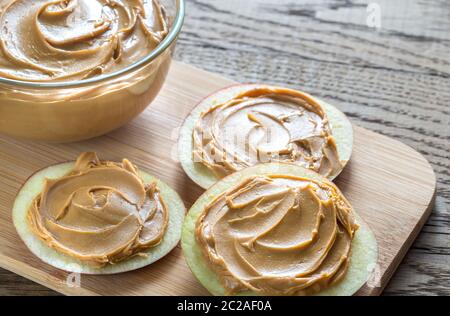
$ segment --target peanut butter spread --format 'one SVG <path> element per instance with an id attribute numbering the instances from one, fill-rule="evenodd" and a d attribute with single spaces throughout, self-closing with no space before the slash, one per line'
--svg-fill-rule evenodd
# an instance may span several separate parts
<path id="1" fill-rule="evenodd" d="M 327 177 L 335 176 L 342 168 L 335 142 L 326 114 L 318 103 L 301 93 L 290 89 L 274 88 L 266 87 L 246 91 L 231 99 L 214 106 L 202 113 L 194 128 L 193 135 L 193 160 L 205 165 L 219 178 L 249 166 L 262 162 L 285 162 L 294 163 L 313 170 Z"/>
<path id="2" fill-rule="evenodd" d="M 142 251 L 159 244 L 162 240 L 168 224 L 168 210 L 155 183 L 146 185 L 138 175 L 136 168 L 126 158 L 120 163 L 100 161 L 95 153 L 85 153 L 80 155 L 73 170 L 61 178 L 46 181 L 43 191 L 33 202 L 28 213 L 28 217 L 31 229 L 48 245 L 61 252 L 93 265 L 102 266 L 108 263 L 114 263 L 142 253 Z"/>
<path id="3" fill-rule="evenodd" d="M 150 53 L 162 40 L 168 32 L 168 28 L 165 12 L 158 0 L 0 0 L 0 76 L 25 81 L 59 81 L 78 80 L 116 71 L 134 63 Z"/>
<path id="4" fill-rule="evenodd" d="M 218 197 L 205 207 L 204 211 L 197 221 L 195 235 L 204 255 L 214 271 L 219 275 L 223 285 L 230 295 L 249 289 L 260 294 L 279 295 L 307 295 L 321 290 L 340 280 L 345 274 L 348 267 L 353 236 L 358 227 L 351 206 L 342 194 L 330 183 L 321 183 L 306 179 L 280 175 L 250 177 Z"/>

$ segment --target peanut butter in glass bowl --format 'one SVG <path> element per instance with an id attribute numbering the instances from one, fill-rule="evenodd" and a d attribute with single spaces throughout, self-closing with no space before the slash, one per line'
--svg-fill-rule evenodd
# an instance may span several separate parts
<path id="1" fill-rule="evenodd" d="M 175 43 L 183 22 L 185 0 L 0 0 L 0 133 L 15 137 L 48 142 L 69 142 L 87 139 L 107 133 L 125 124 L 144 110 L 153 100 L 161 89 L 168 72 Z"/>

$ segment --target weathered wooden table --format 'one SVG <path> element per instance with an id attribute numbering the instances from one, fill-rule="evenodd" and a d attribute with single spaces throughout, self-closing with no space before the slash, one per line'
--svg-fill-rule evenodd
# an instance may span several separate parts
<path id="1" fill-rule="evenodd" d="M 179 40 L 176 59 L 242 82 L 263 82 L 277 84 L 304 90 L 338 106 L 357 124 L 402 141 L 419 151 L 430 161 L 438 177 L 437 201 L 433 213 L 383 294 L 390 295 L 450 295 L 450 49 L 450 0 L 378 0 L 374 1 L 330 0 L 187 0 L 187 15 L 183 33 Z M 57 293 L 0 268 L 0 295 L 52 295 Z"/>

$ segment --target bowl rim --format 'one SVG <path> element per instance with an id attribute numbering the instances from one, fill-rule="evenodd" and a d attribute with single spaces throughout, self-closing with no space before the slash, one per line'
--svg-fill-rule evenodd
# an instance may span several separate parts
<path id="1" fill-rule="evenodd" d="M 147 55 L 141 59 L 128 66 L 111 73 L 92 78 L 72 81 L 50 82 L 25 81 L 0 77 L 0 84 L 4 84 L 30 88 L 68 88 L 81 87 L 90 84 L 104 82 L 132 72 L 136 70 L 143 65 L 150 63 L 170 47 L 172 43 L 176 40 L 182 28 L 185 15 L 185 0 L 175 0 L 177 9 L 176 15 L 172 27 L 167 35 L 159 45 Z"/>

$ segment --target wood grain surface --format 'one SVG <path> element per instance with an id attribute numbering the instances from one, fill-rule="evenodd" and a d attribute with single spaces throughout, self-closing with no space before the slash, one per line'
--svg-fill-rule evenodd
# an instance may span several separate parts
<path id="1" fill-rule="evenodd" d="M 196 279 L 187 266 L 179 245 L 168 255 L 150 266 L 131 272 L 106 276 L 82 275 L 79 287 L 68 287 L 66 281 L 71 275 L 44 263 L 30 252 L 21 241 L 11 223 L 11 210 L 15 194 L 30 175 L 42 168 L 60 161 L 72 160 L 82 151 L 96 151 L 102 159 L 117 161 L 127 157 L 141 168 L 166 182 L 179 193 L 188 209 L 204 191 L 193 183 L 185 174 L 177 160 L 176 151 L 176 139 L 180 125 L 196 103 L 205 96 L 221 88 L 236 83 L 228 79 L 174 61 L 164 88 L 150 107 L 134 121 L 122 128 L 105 136 L 82 142 L 67 144 L 48 144 L 26 142 L 0 136 L 0 174 L 6 181 L 0 184 L 0 266 L 65 294 L 80 295 L 203 295 L 208 293 Z M 335 182 L 360 216 L 370 225 L 378 243 L 378 258 L 374 273 L 367 284 L 358 291 L 358 295 L 379 295 L 386 285 L 428 217 L 435 194 L 436 180 L 433 170 L 423 156 L 405 144 L 354 125 L 354 146 L 351 160 Z"/>
<path id="2" fill-rule="evenodd" d="M 438 179 L 437 202 L 429 220 L 384 292 L 389 295 L 450 295 L 450 165 L 449 158 L 450 128 L 450 2 L 446 0 L 385 0 L 381 1 L 287 0 L 187 0 L 187 15 L 184 29 L 179 41 L 175 58 L 241 82 L 267 82 L 302 89 L 340 107 L 357 124 L 406 143 L 424 155 L 432 164 Z M 48 295 L 54 292 L 4 270 L 0 270 L 0 294 L 38 294 Z M 367 26 L 368 3 L 375 3 L 375 9 L 380 8 L 380 29 Z"/>

